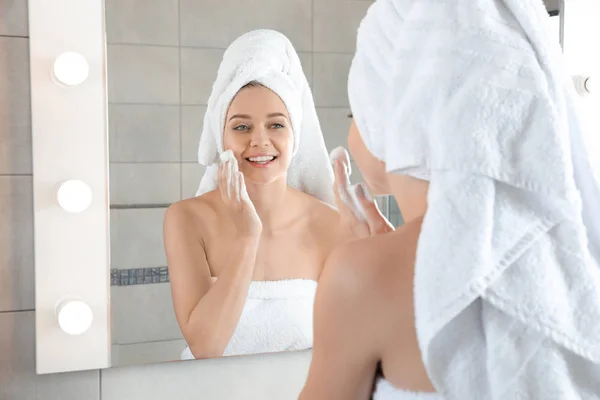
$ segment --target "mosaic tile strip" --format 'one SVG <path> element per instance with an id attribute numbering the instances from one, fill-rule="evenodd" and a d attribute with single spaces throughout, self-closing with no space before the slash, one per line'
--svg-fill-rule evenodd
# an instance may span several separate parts
<path id="1" fill-rule="evenodd" d="M 111 286 L 124 286 L 137 285 L 161 283 L 165 283 L 170 281 L 167 267 L 151 267 L 149 268 L 123 269 L 111 269 L 110 274 Z"/>

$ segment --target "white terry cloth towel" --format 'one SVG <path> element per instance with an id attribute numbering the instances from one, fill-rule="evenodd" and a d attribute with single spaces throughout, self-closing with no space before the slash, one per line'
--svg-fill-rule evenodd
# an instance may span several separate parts
<path id="1" fill-rule="evenodd" d="M 299 57 L 289 39 L 279 32 L 271 30 L 253 30 L 239 37 L 225 51 L 208 103 L 198 150 L 198 162 L 207 167 L 196 196 L 217 189 L 219 155 L 223 152 L 223 134 L 225 118 L 230 104 L 237 92 L 246 84 L 255 81 L 270 89 L 282 99 L 290 116 L 294 138 L 293 155 L 288 172 L 287 181 L 290 186 L 331 205 L 335 205 L 333 190 L 334 175 L 317 115 L 311 90 L 301 65 Z"/>
<path id="2" fill-rule="evenodd" d="M 314 302 L 317 286 L 317 281 L 302 279 L 290 279 L 275 281 L 252 281 L 250 285 L 248 295 L 237 327 L 224 352 L 224 356 L 244 355 L 277 352 L 303 350 L 312 348 L 313 342 L 313 314 Z M 180 355 L 183 360 L 194 358 L 188 346 Z"/>
<path id="3" fill-rule="evenodd" d="M 428 206 L 418 246 L 414 285 L 417 334 L 425 366 L 436 389 L 446 400 L 495 399 L 600 399 L 600 217 L 600 191 L 582 141 L 584 133 L 574 106 L 574 93 L 556 38 L 548 36 L 546 11 L 541 0 L 378 0 L 371 6 L 359 29 L 356 52 L 350 71 L 348 87 L 352 112 L 364 141 L 373 154 L 385 162 L 388 172 L 403 174 L 425 169 L 430 171 Z"/>
<path id="4" fill-rule="evenodd" d="M 376 383 L 375 392 L 373 393 L 372 400 L 443 400 L 440 395 L 436 393 L 416 392 L 408 391 L 396 388 L 388 381 L 382 378 L 380 378 Z"/>

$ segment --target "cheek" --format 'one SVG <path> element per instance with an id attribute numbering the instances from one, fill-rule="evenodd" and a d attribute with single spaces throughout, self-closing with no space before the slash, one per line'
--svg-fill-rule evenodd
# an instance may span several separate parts
<path id="1" fill-rule="evenodd" d="M 225 131 L 223 139 L 223 144 L 224 150 L 231 150 L 237 155 L 244 147 L 244 140 L 243 136 L 230 131 Z"/>
<path id="2" fill-rule="evenodd" d="M 287 158 L 291 158 L 293 153 L 293 147 L 294 145 L 293 140 L 293 136 L 290 131 L 285 133 L 281 132 L 281 134 L 273 135 L 271 139 L 272 143 L 280 154 L 282 156 Z"/>

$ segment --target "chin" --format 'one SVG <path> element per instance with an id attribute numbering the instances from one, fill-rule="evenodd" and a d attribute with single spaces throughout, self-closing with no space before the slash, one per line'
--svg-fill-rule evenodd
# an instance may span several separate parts
<path id="1" fill-rule="evenodd" d="M 255 185 L 267 185 L 277 181 L 280 179 L 284 178 L 284 175 L 267 171 L 262 172 L 256 171 L 252 171 L 249 173 L 243 173 L 247 183 Z"/>

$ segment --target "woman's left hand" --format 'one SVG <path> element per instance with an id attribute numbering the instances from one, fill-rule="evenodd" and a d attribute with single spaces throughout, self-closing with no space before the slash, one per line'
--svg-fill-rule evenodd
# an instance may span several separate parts
<path id="1" fill-rule="evenodd" d="M 333 160 L 335 177 L 334 190 L 337 205 L 341 215 L 341 224 L 356 238 L 362 238 L 394 231 L 394 227 L 391 224 L 382 214 L 378 208 L 374 199 L 370 194 L 365 184 L 361 183 L 357 185 L 350 185 L 349 176 L 349 169 L 343 160 L 338 159 Z"/>

